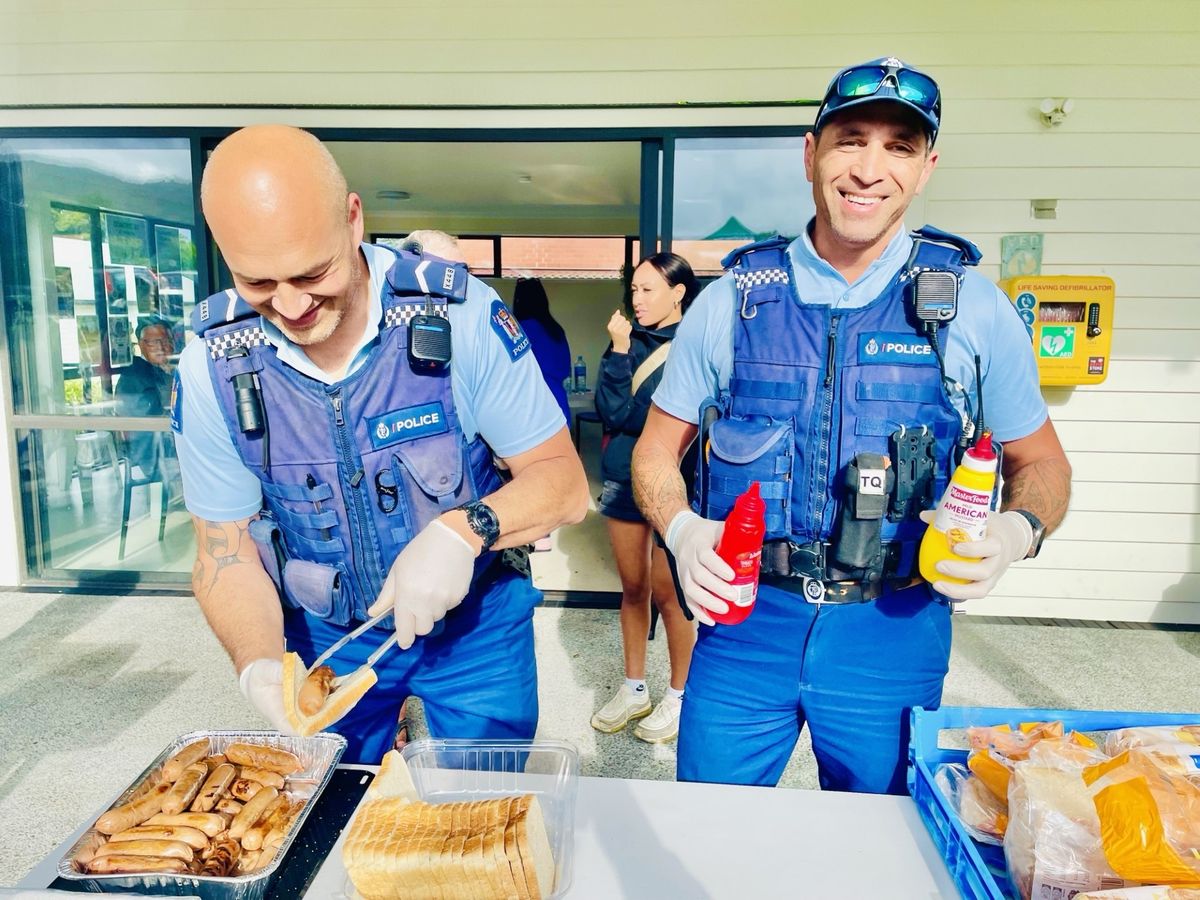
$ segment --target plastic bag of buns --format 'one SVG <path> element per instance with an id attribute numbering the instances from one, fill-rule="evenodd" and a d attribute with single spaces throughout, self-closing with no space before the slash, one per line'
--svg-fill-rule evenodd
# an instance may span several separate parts
<path id="1" fill-rule="evenodd" d="M 1127 879 L 1145 884 L 1166 884 L 1185 887 L 1200 887 L 1200 785 L 1171 769 L 1158 754 L 1141 750 L 1128 750 L 1113 758 L 1085 768 L 1082 778 L 1094 807 L 1106 858 L 1115 871 Z"/>
<path id="2" fill-rule="evenodd" d="M 1073 900 L 1200 900 L 1200 889 L 1177 887 L 1166 885 L 1146 885 L 1134 887 L 1099 891 L 1077 894 Z"/>
<path id="3" fill-rule="evenodd" d="M 1195 725 L 1150 726 L 1119 729 L 1108 732 L 1105 741 L 1105 751 L 1110 757 L 1114 757 L 1129 749 L 1151 749 L 1160 753 L 1189 757 L 1200 755 L 1200 724 Z"/>
<path id="4" fill-rule="evenodd" d="M 1000 846 L 1007 823 L 1007 803 L 998 799 L 981 780 L 960 764 L 946 764 L 938 767 L 934 775 L 935 783 L 957 813 L 960 821 L 969 835 L 977 841 Z"/>
<path id="5" fill-rule="evenodd" d="M 1027 758 L 1030 748 L 1042 740 L 1061 738 L 1065 732 L 1062 721 L 1021 723 L 1016 731 L 1006 724 L 982 727 L 971 727 L 967 729 L 967 739 L 972 750 L 991 750 L 1009 760 L 1014 761 Z"/>
<path id="6" fill-rule="evenodd" d="M 1014 763 L 1008 794 L 1008 822 L 1003 843 L 1010 876 L 1021 897 L 1072 896 L 1077 892 L 1124 886 L 1127 882 L 1108 865 L 1100 835 L 1100 823 L 1082 772 L 1088 765 L 1104 761 L 1104 755 L 1097 749 L 1068 740 L 1042 741 L 1029 749 L 1029 758 Z"/>

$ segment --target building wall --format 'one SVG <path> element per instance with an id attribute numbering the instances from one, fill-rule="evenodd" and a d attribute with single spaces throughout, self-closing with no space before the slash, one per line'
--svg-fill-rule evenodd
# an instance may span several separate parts
<path id="1" fill-rule="evenodd" d="M 922 218 L 972 237 L 987 254 L 983 272 L 995 278 L 1002 233 L 1045 232 L 1044 274 L 1110 274 L 1118 286 L 1111 375 L 1103 385 L 1045 392 L 1077 476 L 1072 511 L 1039 560 L 1013 569 L 993 596 L 972 611 L 1022 615 L 1200 622 L 1200 192 L 1200 20 L 1195 3 L 1176 0 L 1023 0 L 997 7 L 940 0 L 915 5 L 871 0 L 857 7 L 765 0 L 752 8 L 713 2 L 585 4 L 577 0 L 457 1 L 441 4 L 356 0 L 353 9 L 327 0 L 218 0 L 199 14 L 188 0 L 100 0 L 90 3 L 4 1 L 0 19 L 0 125 L 231 124 L 279 118 L 305 125 L 428 126 L 755 124 L 811 121 L 812 108 L 656 109 L 371 109 L 356 105 L 495 106 L 768 101 L 819 97 L 833 69 L 871 54 L 896 53 L 928 68 L 944 86 L 945 117 L 939 169 L 909 224 Z M 324 104 L 335 108 L 280 111 L 213 109 L 54 109 L 58 105 L 118 104 Z M 1054 130 L 1041 125 L 1036 106 L 1046 97 L 1075 99 L 1076 111 Z M 1057 220 L 1032 220 L 1031 199 L 1058 199 Z"/>

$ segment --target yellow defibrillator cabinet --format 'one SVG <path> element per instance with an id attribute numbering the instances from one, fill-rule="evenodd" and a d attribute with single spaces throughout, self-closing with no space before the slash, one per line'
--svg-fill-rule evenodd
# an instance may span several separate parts
<path id="1" fill-rule="evenodd" d="M 1058 386 L 1102 383 L 1107 376 L 1109 367 L 1115 292 L 1113 279 L 1103 276 L 1022 276 L 1001 280 L 1000 286 L 1014 303 L 1032 339 L 1042 385 Z"/>

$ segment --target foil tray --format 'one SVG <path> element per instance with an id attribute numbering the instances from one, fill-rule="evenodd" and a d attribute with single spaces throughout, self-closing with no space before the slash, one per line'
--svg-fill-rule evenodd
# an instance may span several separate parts
<path id="1" fill-rule="evenodd" d="M 346 738 L 336 734 L 322 733 L 306 738 L 283 735 L 273 731 L 194 731 L 175 739 L 108 808 L 126 803 L 150 777 L 159 775 L 164 764 L 184 746 L 204 738 L 210 739 L 211 753 L 222 753 L 228 745 L 237 742 L 254 743 L 290 751 L 298 756 L 304 766 L 303 771 L 287 777 L 285 790 L 306 801 L 271 863 L 260 871 L 241 876 L 221 877 L 184 874 L 96 875 L 78 871 L 73 861 L 77 853 L 88 844 L 104 837 L 90 827 L 59 862 L 57 872 L 61 879 L 80 883 L 89 892 L 123 892 L 166 896 L 199 897 L 203 900 L 263 900 L 272 876 L 283 862 L 292 843 L 320 794 L 327 784 L 347 745 Z"/>

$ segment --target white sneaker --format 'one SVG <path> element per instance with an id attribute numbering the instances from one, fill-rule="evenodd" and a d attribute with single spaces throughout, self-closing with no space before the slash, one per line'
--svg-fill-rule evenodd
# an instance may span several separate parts
<path id="1" fill-rule="evenodd" d="M 651 715 L 651 706 L 648 691 L 634 692 L 627 684 L 622 683 L 615 694 L 591 719 L 591 726 L 602 733 L 614 733 L 624 728 L 629 721 Z"/>
<path id="2" fill-rule="evenodd" d="M 678 733 L 682 699 L 666 695 L 660 702 L 650 715 L 636 726 L 633 734 L 640 740 L 651 743 L 661 743 L 674 740 Z"/>

